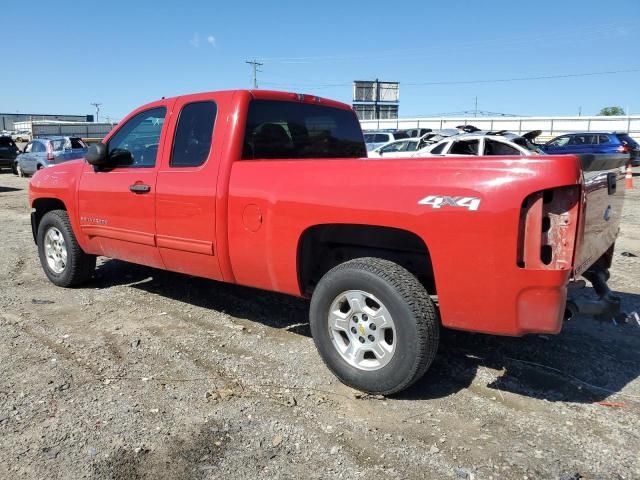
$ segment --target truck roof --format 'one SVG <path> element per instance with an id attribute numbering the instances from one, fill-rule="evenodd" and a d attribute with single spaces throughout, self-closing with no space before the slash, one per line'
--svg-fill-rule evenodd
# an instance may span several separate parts
<path id="1" fill-rule="evenodd" d="M 345 110 L 353 110 L 351 106 L 345 103 L 321 97 L 315 95 L 281 91 L 254 89 L 235 89 L 233 90 L 223 90 L 217 91 L 199 92 L 191 94 L 185 94 L 167 98 L 167 100 L 171 100 L 193 95 L 222 94 L 234 94 L 240 92 L 245 92 L 251 95 L 254 99 L 265 100 L 292 101 L 324 105 Z M 151 104 L 156 102 L 150 102 Z"/>

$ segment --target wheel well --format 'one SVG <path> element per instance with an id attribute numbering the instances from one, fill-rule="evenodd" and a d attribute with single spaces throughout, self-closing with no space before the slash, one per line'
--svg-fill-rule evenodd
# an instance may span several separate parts
<path id="1" fill-rule="evenodd" d="M 337 265 L 352 259 L 362 257 L 375 257 L 390 260 L 404 267 L 416 276 L 430 294 L 437 294 L 432 264 L 427 246 L 419 236 L 409 231 L 390 227 L 350 224 L 325 224 L 308 228 L 301 237 L 298 248 L 298 271 L 301 293 L 311 294 L 324 274 Z"/>
<path id="2" fill-rule="evenodd" d="M 41 198 L 35 200 L 32 206 L 34 209 L 33 225 L 34 241 L 36 235 L 39 224 L 43 216 L 50 211 L 55 210 L 67 210 L 64 204 L 61 200 L 52 198 Z"/>

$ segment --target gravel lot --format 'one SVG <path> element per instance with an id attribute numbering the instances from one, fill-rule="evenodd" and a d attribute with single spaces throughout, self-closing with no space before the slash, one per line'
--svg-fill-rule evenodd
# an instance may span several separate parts
<path id="1" fill-rule="evenodd" d="M 339 383 L 324 367 L 309 335 L 306 301 L 266 292 L 212 282 L 110 260 L 101 261 L 94 280 L 82 289 L 64 290 L 49 284 L 41 270 L 31 236 L 27 203 L 27 180 L 2 172 L 0 176 L 0 223 L 4 236 L 0 248 L 0 431 L 0 478 L 198 479 L 293 478 L 367 478 L 548 479 L 639 479 L 640 467 L 640 326 L 606 324 L 582 317 L 568 323 L 560 335 L 507 338 L 447 332 L 433 367 L 415 387 L 394 398 L 365 397 Z M 636 189 L 628 193 L 621 236 L 616 253 L 610 286 L 621 294 L 626 311 L 640 310 L 640 178 L 635 177 Z M 639 257 L 622 256 L 629 251 Z"/>

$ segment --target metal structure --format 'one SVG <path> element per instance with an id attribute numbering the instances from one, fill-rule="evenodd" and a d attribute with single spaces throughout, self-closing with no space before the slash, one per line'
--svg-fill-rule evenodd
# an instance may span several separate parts
<path id="1" fill-rule="evenodd" d="M 10 131 L 19 130 L 13 125 L 17 122 L 34 121 L 38 120 L 57 121 L 94 122 L 94 118 L 93 115 L 73 115 L 43 114 L 21 113 L 0 113 L 0 130 L 5 130 Z"/>
<path id="2" fill-rule="evenodd" d="M 68 122 L 56 121 L 39 120 L 35 121 L 31 121 L 15 122 L 15 128 L 19 131 L 30 131 L 32 138 L 38 138 L 52 136 L 73 136 L 80 137 L 84 139 L 93 139 L 100 140 L 109 133 L 115 124 L 111 123 L 83 122 Z"/>
<path id="3" fill-rule="evenodd" d="M 353 107 L 358 116 L 361 120 L 392 119 L 398 119 L 399 103 L 399 82 L 382 82 L 377 79 L 373 81 L 353 81 Z"/>
<path id="4" fill-rule="evenodd" d="M 520 134 L 535 130 L 542 130 L 541 139 L 548 139 L 562 134 L 583 131 L 609 131 L 626 132 L 636 139 L 640 139 L 640 115 L 630 115 L 628 116 L 582 116 L 560 117 L 527 117 L 519 116 L 507 117 L 503 116 L 487 117 L 462 116 L 458 117 L 434 117 L 383 119 L 372 120 L 366 119 L 360 119 L 363 130 L 420 128 L 445 129 L 470 124 L 482 130 L 496 131 L 505 130 Z"/>
<path id="5" fill-rule="evenodd" d="M 252 66 L 253 74 L 253 87 L 254 89 L 258 89 L 257 77 L 257 73 L 261 71 L 257 68 L 263 65 L 264 64 L 259 62 L 255 59 L 252 61 L 246 61 L 244 62 Z"/>
<path id="6" fill-rule="evenodd" d="M 96 110 L 96 122 L 99 122 L 99 116 L 100 106 L 103 104 L 98 102 L 93 102 L 89 104 L 93 106 L 94 106 Z"/>

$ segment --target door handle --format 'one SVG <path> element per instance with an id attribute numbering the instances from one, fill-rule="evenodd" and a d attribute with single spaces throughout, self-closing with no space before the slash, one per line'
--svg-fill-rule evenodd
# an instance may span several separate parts
<path id="1" fill-rule="evenodd" d="M 148 193 L 151 189 L 152 188 L 148 185 L 140 183 L 139 183 L 134 184 L 129 186 L 129 190 L 134 193 L 139 194 Z"/>

